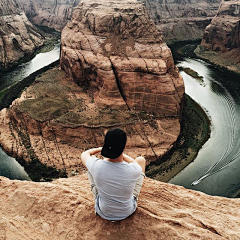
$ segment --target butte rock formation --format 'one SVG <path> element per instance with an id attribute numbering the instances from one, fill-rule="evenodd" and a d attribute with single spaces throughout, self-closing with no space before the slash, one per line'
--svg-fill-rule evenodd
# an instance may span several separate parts
<path id="1" fill-rule="evenodd" d="M 222 0 L 187 0 L 189 1 L 181 0 L 140 0 L 145 3 L 147 11 L 151 19 L 153 19 L 158 28 L 163 34 L 164 40 L 168 42 L 202 39 L 205 27 L 209 24 L 211 20 L 216 14 L 221 1 Z"/>
<path id="2" fill-rule="evenodd" d="M 161 36 L 153 22 L 148 19 L 143 4 L 133 0 L 118 1 L 114 0 L 82 1 L 74 10 L 71 22 L 69 22 L 62 32 L 60 65 L 63 70 L 55 69 L 49 71 L 38 77 L 33 85 L 23 92 L 20 99 L 15 100 L 10 108 L 2 110 L 0 127 L 1 131 L 0 140 L 5 150 L 23 158 L 28 161 L 37 159 L 48 166 L 74 170 L 81 167 L 79 156 L 84 149 L 102 145 L 104 133 L 110 128 L 118 126 L 124 129 L 128 134 L 127 153 L 135 157 L 140 154 L 145 156 L 149 161 L 155 160 L 168 151 L 176 140 L 180 132 L 181 105 L 184 92 L 183 80 L 174 64 L 171 51 L 163 41 Z"/>
<path id="3" fill-rule="evenodd" d="M 58 31 L 61 31 L 65 25 L 66 25 L 67 21 L 71 19 L 72 12 L 74 7 L 81 1 L 79 0 L 63 0 L 59 1 L 55 0 L 18 0 L 22 3 L 24 11 L 31 22 L 37 25 L 44 26 L 54 29 Z"/>
<path id="4" fill-rule="evenodd" d="M 167 45 L 162 41 L 162 37 L 152 22 L 147 18 L 145 10 L 142 5 L 136 1 L 126 1 L 122 2 L 116 1 L 82 1 L 75 9 L 71 20 L 62 32 L 61 47 L 61 66 L 65 71 L 69 77 L 79 85 L 89 85 L 96 90 L 94 96 L 96 104 L 102 107 L 109 107 L 117 109 L 128 109 L 147 112 L 156 114 L 162 117 L 180 117 L 180 104 L 184 90 L 182 79 L 177 69 L 174 64 L 171 52 Z"/>
<path id="5" fill-rule="evenodd" d="M 201 47 L 198 48 L 196 52 L 199 56 L 206 58 L 215 63 L 219 65 L 227 67 L 229 69 L 240 73 L 240 2 L 237 0 L 232 0 L 230 1 L 222 1 L 218 12 L 216 16 L 212 19 L 211 23 L 206 27 L 203 39 L 201 43 Z M 206 49 L 206 51 L 203 50 Z"/>
<path id="6" fill-rule="evenodd" d="M 42 46 L 44 42 L 44 38 L 32 24 L 30 23 L 17 0 L 1 0 L 0 5 L 0 70 L 4 70 L 13 65 L 21 58 L 34 52 L 38 47 Z"/>

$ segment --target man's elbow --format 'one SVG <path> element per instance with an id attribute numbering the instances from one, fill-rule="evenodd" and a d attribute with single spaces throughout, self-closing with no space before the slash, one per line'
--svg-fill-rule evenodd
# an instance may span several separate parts
<path id="1" fill-rule="evenodd" d="M 86 156 L 87 158 L 86 153 L 87 152 L 83 152 L 81 155 L 81 161 L 84 166 L 86 166 L 85 161 L 86 163 Z"/>

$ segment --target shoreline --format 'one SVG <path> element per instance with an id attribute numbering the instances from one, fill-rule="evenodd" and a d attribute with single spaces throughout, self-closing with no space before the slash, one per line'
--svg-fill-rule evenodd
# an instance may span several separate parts
<path id="1" fill-rule="evenodd" d="M 174 145 L 169 151 L 156 161 L 149 164 L 146 169 L 146 176 L 160 181 L 167 182 L 171 179 L 186 167 L 190 163 L 195 159 L 199 151 L 210 136 L 210 121 L 208 117 L 202 108 L 194 101 L 187 95 L 185 93 L 183 112 L 183 116 L 182 122 L 182 126 L 180 134 L 177 140 Z"/>
<path id="2" fill-rule="evenodd" d="M 236 74 L 240 76 L 240 66 L 237 67 L 237 63 L 231 61 L 229 57 L 229 56 L 225 55 L 228 53 L 224 53 L 212 51 L 203 47 L 200 45 L 199 44 L 195 50 L 194 49 L 194 54 L 195 54 L 197 58 L 202 59 L 205 61 L 215 65 L 217 68 L 231 72 L 232 74 Z"/>
<path id="3" fill-rule="evenodd" d="M 175 176 L 181 171 L 189 164 L 195 159 L 199 151 L 209 138 L 211 130 L 210 127 L 211 123 L 208 117 L 202 108 L 193 100 L 186 94 L 185 94 L 183 106 L 183 110 L 181 126 L 181 131 L 179 136 L 177 140 L 171 149 L 165 154 L 156 161 L 148 165 L 147 168 L 146 175 L 156 180 L 167 182 Z M 199 40 L 195 41 L 183 41 L 175 43 L 169 46 L 171 48 L 174 58 L 175 62 L 187 56 L 196 57 L 194 50 L 200 42 Z M 181 69 L 188 74 L 200 81 L 199 76 L 194 76 L 197 74 L 190 69 Z"/>
<path id="4" fill-rule="evenodd" d="M 8 73 L 12 71 L 21 65 L 33 59 L 37 54 L 46 52 L 51 51 L 54 47 L 55 44 L 57 44 L 60 38 L 60 33 L 54 31 L 51 33 L 48 32 L 44 29 L 38 27 L 40 26 L 36 26 L 39 31 L 44 37 L 45 39 L 43 45 L 37 48 L 31 53 L 30 54 L 26 53 L 25 54 L 25 55 L 16 62 L 13 63 L 6 68 L 4 68 L 0 67 L 0 76 Z"/>
<path id="5" fill-rule="evenodd" d="M 199 119 L 199 115 L 201 116 L 200 119 L 205 119 L 203 125 L 206 126 L 199 130 L 199 136 L 203 131 L 204 133 L 203 139 L 200 139 L 200 144 L 197 145 L 196 149 L 194 145 L 191 149 L 185 145 L 191 141 L 191 136 L 185 135 L 181 132 L 184 132 L 183 127 L 177 141 L 175 142 L 174 146 L 155 163 L 159 165 L 161 162 L 161 166 L 164 170 L 162 172 L 162 176 L 159 180 L 167 182 L 168 181 L 179 172 L 192 161 L 196 156 L 199 150 L 202 146 L 207 140 L 209 136 L 209 121 L 206 115 L 199 105 L 192 100 L 190 100 L 190 97 L 186 96 L 184 102 L 190 103 L 190 109 L 185 106 L 183 111 L 188 108 L 187 113 L 183 113 L 182 125 L 188 121 L 191 126 L 193 121 L 187 117 L 193 115 L 189 112 L 194 112 L 197 120 Z M 48 181 L 58 178 L 62 176 L 66 177 L 65 174 L 60 172 L 55 169 L 48 169 L 40 161 L 36 161 L 32 163 L 30 163 L 20 158 L 15 158 L 21 165 L 25 167 L 26 171 L 31 175 L 32 180 L 37 181 L 43 180 Z M 5 107 L 9 107 L 14 99 L 18 97 L 23 89 L 33 83 L 36 77 L 44 72 L 48 69 L 56 66 L 58 61 L 57 61 L 33 73 L 28 77 L 24 79 L 20 82 L 10 88 L 12 90 L 7 92 L 11 94 L 6 94 L 1 104 L 1 108 Z M 151 172 L 152 171 L 153 162 L 147 166 L 151 166 Z M 172 153 L 171 161 L 168 159 Z M 43 169 L 48 172 L 43 173 Z M 181 151 L 176 150 L 178 147 Z M 195 128 L 192 132 L 195 133 Z M 34 178 L 34 172 L 36 176 Z M 181 160 L 178 159 L 180 156 Z M 46 177 L 42 177 L 45 175 Z M 158 177 L 159 179 L 159 172 Z"/>

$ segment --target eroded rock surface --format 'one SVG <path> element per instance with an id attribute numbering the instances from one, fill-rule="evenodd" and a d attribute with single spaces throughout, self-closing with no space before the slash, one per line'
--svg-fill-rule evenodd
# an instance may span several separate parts
<path id="1" fill-rule="evenodd" d="M 97 104 L 102 107 L 109 107 L 117 109 L 129 109 L 156 114 L 163 117 L 170 116 L 180 117 L 180 105 L 184 90 L 182 78 L 174 64 L 171 52 L 167 45 L 162 41 L 162 37 L 153 22 L 149 20 L 141 3 L 134 1 L 102 1 L 82 1 L 75 9 L 73 13 L 72 20 L 64 29 L 62 33 L 61 44 L 61 66 L 66 72 L 77 84 L 82 85 L 87 84 L 96 89 L 94 98 Z"/>
<path id="2" fill-rule="evenodd" d="M 35 83 L 22 93 L 21 98 L 15 100 L 9 109 L 3 109 L 0 113 L 0 141 L 4 149 L 12 155 L 22 157 L 28 162 L 39 160 L 42 164 L 59 169 L 66 169 L 70 175 L 72 171 L 82 171 L 82 167 L 80 157 L 82 151 L 89 148 L 103 145 L 104 136 L 107 130 L 117 126 L 123 129 L 127 132 L 128 138 L 126 152 L 134 157 L 142 155 L 148 158 L 148 161 L 153 160 L 162 155 L 169 149 L 176 140 L 180 131 L 180 124 L 178 118 L 159 118 L 148 114 L 135 111 L 121 110 L 109 108 L 98 108 L 94 102 L 93 93 L 92 89 L 81 88 L 75 83 L 66 77 L 65 73 L 56 68 L 43 74 L 36 79 Z"/>
<path id="3" fill-rule="evenodd" d="M 225 66 L 231 70 L 235 71 L 240 73 L 240 11 L 240 2 L 237 0 L 233 0 L 229 1 L 223 1 L 216 16 L 213 19 L 210 24 L 206 27 L 203 39 L 201 43 L 201 47 L 196 51 L 199 55 L 208 59 L 219 65 Z M 212 51 L 204 51 L 204 49 L 210 50 Z"/>
<path id="4" fill-rule="evenodd" d="M 54 29 L 58 31 L 61 31 L 65 25 L 66 25 L 67 21 L 71 19 L 72 12 L 74 7 L 81 1 L 79 0 L 63 0 L 59 1 L 55 0 L 19 0 L 22 4 L 25 12 L 30 21 L 37 25 L 44 26 Z"/>
<path id="5" fill-rule="evenodd" d="M 66 169 L 70 175 L 72 170 L 82 171 L 80 156 L 82 151 L 89 148 L 103 145 L 104 135 L 110 128 L 119 127 L 126 131 L 128 138 L 126 152 L 133 157 L 140 155 L 146 156 L 148 162 L 155 160 L 169 150 L 177 139 L 180 132 L 181 104 L 184 92 L 184 84 L 178 70 L 174 65 L 171 51 L 163 41 L 153 22 L 148 19 L 142 4 L 134 0 L 119 1 L 115 0 L 83 1 L 75 8 L 72 21 L 68 23 L 62 33 L 61 46 L 61 66 L 65 71 L 56 68 L 48 71 L 37 78 L 34 84 L 23 92 L 20 98 L 14 101 L 10 109 L 1 111 L 0 118 L 0 141 L 5 150 L 13 155 L 22 157 L 28 162 L 38 160 L 45 165 L 61 169 Z"/>
<path id="6" fill-rule="evenodd" d="M 21 8 L 21 6 L 17 0 L 2 0 L 0 3 L 0 70 L 6 69 L 10 67 L 20 59 L 25 56 L 33 53 L 35 49 L 43 45 L 44 41 L 44 38 L 34 26 L 30 23 L 25 14 Z"/>
<path id="7" fill-rule="evenodd" d="M 205 194 L 180 187 L 145 178 L 141 193 L 140 194 L 137 211 L 131 216 L 124 220 L 116 222 L 110 222 L 95 215 L 93 199 L 90 189 L 86 174 L 68 179 L 60 179 L 51 183 L 37 183 L 22 181 L 11 181 L 2 177 L 0 179 L 0 194 L 1 198 L 0 213 L 0 239 L 9 240 L 16 239 L 20 240 L 33 239 L 53 240 L 106 239 L 183 239 L 187 240 L 198 239 L 218 240 L 223 239 L 228 239 L 235 240 L 240 239 L 240 199 L 231 199 L 209 196 Z"/>
<path id="8" fill-rule="evenodd" d="M 211 20 L 216 14 L 221 1 L 222 0 L 192 0 L 188 1 L 168 0 L 140 0 L 145 3 L 147 11 L 151 19 L 153 19 L 159 30 L 163 33 L 163 37 L 165 41 L 170 42 L 201 39 L 203 35 L 205 27 L 209 24 Z"/>

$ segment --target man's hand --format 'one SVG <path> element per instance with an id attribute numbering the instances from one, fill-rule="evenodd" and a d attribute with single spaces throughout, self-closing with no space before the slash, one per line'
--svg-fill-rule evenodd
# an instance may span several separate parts
<path id="1" fill-rule="evenodd" d="M 101 152 L 102 148 L 103 147 L 97 147 L 99 148 L 94 148 L 84 151 L 81 155 L 81 159 L 84 166 L 86 167 L 86 161 L 90 156 L 95 154 Z"/>

